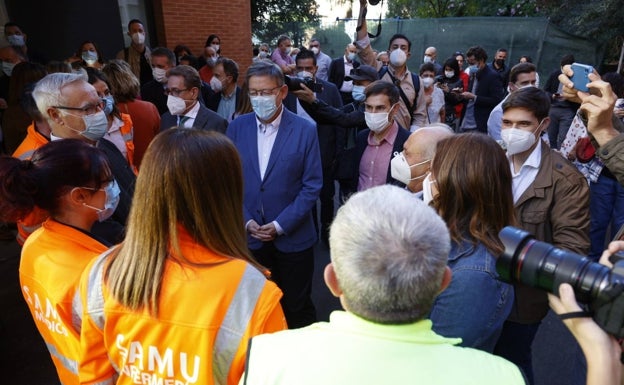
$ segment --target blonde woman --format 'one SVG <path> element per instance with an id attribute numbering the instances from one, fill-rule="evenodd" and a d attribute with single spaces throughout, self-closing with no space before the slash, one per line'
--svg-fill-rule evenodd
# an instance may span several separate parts
<path id="1" fill-rule="evenodd" d="M 103 255 L 84 272 L 81 289 L 84 313 L 82 323 L 82 358 L 79 369 L 81 382 L 129 384 L 139 381 L 153 383 L 237 384 L 243 371 L 247 342 L 254 335 L 286 329 L 286 325 L 280 304 L 281 292 L 274 283 L 266 279 L 263 268 L 254 261 L 248 252 L 242 215 L 243 187 L 241 163 L 235 147 L 224 135 L 215 132 L 174 128 L 159 134 L 148 147 L 136 185 L 136 199 L 131 210 L 125 242 L 108 254 Z"/>

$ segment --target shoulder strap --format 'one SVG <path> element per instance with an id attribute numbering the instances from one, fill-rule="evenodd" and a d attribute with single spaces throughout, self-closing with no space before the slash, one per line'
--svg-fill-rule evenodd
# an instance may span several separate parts
<path id="1" fill-rule="evenodd" d="M 392 83 L 396 85 L 399 91 L 401 98 L 408 109 L 411 113 L 416 105 L 418 97 L 418 93 L 420 88 L 419 78 L 414 79 L 414 75 L 412 72 L 412 78 L 414 85 L 415 90 L 415 94 L 414 103 L 410 103 L 408 98 L 400 86 L 400 82 L 389 72 L 387 66 L 383 66 L 378 73 L 380 81 L 384 75 L 388 74 L 392 81 Z"/>
<path id="2" fill-rule="evenodd" d="M 127 48 L 124 48 L 124 58 L 127 63 L 129 59 L 129 47 L 125 47 Z"/>

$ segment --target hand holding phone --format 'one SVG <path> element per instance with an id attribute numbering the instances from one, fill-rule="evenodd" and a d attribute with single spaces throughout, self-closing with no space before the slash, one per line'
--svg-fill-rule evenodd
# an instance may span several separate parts
<path id="1" fill-rule="evenodd" d="M 580 91 L 589 92 L 587 84 L 591 82 L 588 76 L 589 74 L 594 72 L 593 66 L 577 63 L 573 63 L 571 66 L 573 73 L 572 77 L 570 79 L 574 84 L 574 88 Z"/>

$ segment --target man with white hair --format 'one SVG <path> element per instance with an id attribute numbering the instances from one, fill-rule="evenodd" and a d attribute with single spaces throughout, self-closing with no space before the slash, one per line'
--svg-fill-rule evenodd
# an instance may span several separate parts
<path id="1" fill-rule="evenodd" d="M 437 143 L 441 140 L 453 135 L 453 130 L 445 124 L 441 123 L 437 123 L 418 129 L 410 135 L 403 145 L 403 151 L 395 155 L 391 162 L 391 177 L 406 185 L 407 189 L 412 192 L 422 196 L 422 187 L 423 181 L 430 170 L 432 160 L 435 154 Z"/>
<path id="2" fill-rule="evenodd" d="M 411 381 L 428 384 L 444 384 L 465 383 L 467 378 L 474 384 L 524 384 L 524 378 L 518 368 L 503 359 L 478 350 L 453 346 L 462 340 L 455 338 L 445 338 L 433 333 L 431 321 L 426 319 L 435 298 L 450 282 L 451 274 L 446 264 L 450 246 L 450 237 L 444 222 L 432 209 L 403 189 L 389 185 L 383 185 L 355 194 L 340 208 L 330 230 L 331 263 L 325 268 L 325 281 L 333 294 L 339 297 L 345 311 L 332 312 L 329 322 L 316 323 L 305 328 L 254 337 L 251 341 L 242 384 L 396 384 Z"/>
<path id="3" fill-rule="evenodd" d="M 99 148 L 106 156 L 113 175 L 120 189 L 120 201 L 111 218 L 120 225 L 118 229 L 108 229 L 107 234 L 99 233 L 109 240 L 123 235 L 123 231 L 130 208 L 136 177 L 125 157 L 113 143 L 103 138 L 108 129 L 108 122 L 103 110 L 105 103 L 98 95 L 94 87 L 88 83 L 86 77 L 82 75 L 63 73 L 54 73 L 46 76 L 38 82 L 32 94 L 39 110 L 50 126 L 52 141 L 71 138 L 84 141 Z"/>

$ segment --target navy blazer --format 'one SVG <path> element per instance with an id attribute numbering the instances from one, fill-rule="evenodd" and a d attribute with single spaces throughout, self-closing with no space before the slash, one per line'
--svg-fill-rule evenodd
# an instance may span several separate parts
<path id="1" fill-rule="evenodd" d="M 228 125 L 227 121 L 219 115 L 200 104 L 198 112 L 193 125 L 193 128 L 205 130 L 213 130 L 221 133 L 225 133 Z M 161 132 L 172 127 L 177 126 L 177 116 L 173 116 L 170 112 L 165 112 L 161 118 Z"/>
<path id="2" fill-rule="evenodd" d="M 331 170 L 336 157 L 336 153 L 344 147 L 344 141 L 337 141 L 337 137 L 344 137 L 344 129 L 336 125 L 330 124 L 317 124 L 318 137 L 321 154 L 322 166 L 324 170 Z M 335 85 L 320 79 L 315 80 L 323 86 L 323 91 L 316 94 L 316 97 L 331 106 L 338 108 L 342 108 L 342 99 Z M 296 114 L 297 112 L 297 97 L 293 94 L 289 92 L 283 103 L 287 109 Z M 306 103 L 302 102 L 302 108 Z"/>
<path id="3" fill-rule="evenodd" d="M 487 121 L 491 112 L 494 108 L 504 98 L 504 89 L 499 74 L 486 65 L 483 69 L 477 72 L 477 74 L 470 79 L 468 91 L 472 92 L 472 89 L 475 76 L 478 81 L 475 94 L 477 96 L 474 107 L 474 117 L 478 131 L 487 133 Z"/>
<path id="4" fill-rule="evenodd" d="M 244 183 L 244 205 L 243 212 L 245 224 L 252 219 L 261 225 L 277 221 L 285 233 L 277 236 L 274 241 L 275 248 L 283 252 L 299 252 L 313 246 L 317 240 L 317 235 L 313 220 L 312 214 L 322 186 L 322 171 L 318 140 L 315 125 L 283 108 L 281 121 L 269 159 L 264 178 L 260 178 L 257 141 L 258 131 L 256 115 L 252 113 L 239 116 L 230 123 L 226 134 L 236 145 L 242 160 Z M 262 248 L 262 242 L 248 235 L 248 245 L 251 250 Z"/>
<path id="5" fill-rule="evenodd" d="M 371 129 L 367 129 L 362 131 L 358 132 L 356 139 L 356 147 L 353 166 L 354 167 L 351 185 L 352 191 L 357 191 L 359 179 L 359 165 L 364 152 L 368 145 L 368 137 Z M 402 152 L 404 143 L 410 135 L 410 131 L 403 128 L 399 124 L 399 129 L 394 143 L 390 161 L 391 161 L 395 152 Z M 402 183 L 391 177 L 391 168 L 389 162 L 387 173 L 386 183 L 396 185 L 400 187 L 405 187 L 405 184 Z"/>

